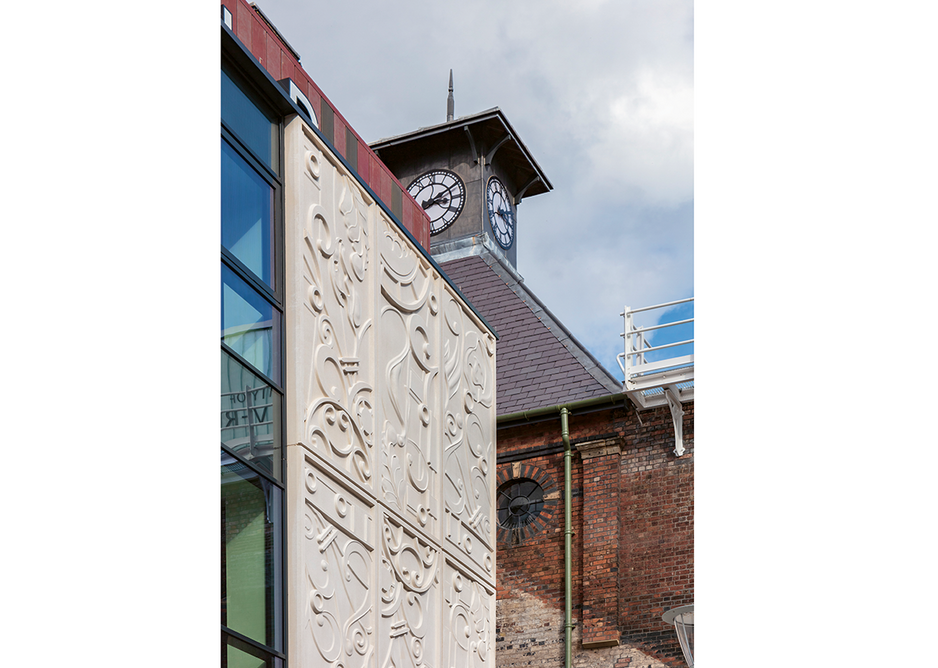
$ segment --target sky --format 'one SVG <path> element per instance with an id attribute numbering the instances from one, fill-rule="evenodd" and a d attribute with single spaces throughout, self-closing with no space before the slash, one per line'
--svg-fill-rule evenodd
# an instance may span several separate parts
<path id="1" fill-rule="evenodd" d="M 552 0 L 392 3 L 376 0 L 324 3 L 305 0 L 261 0 L 258 5 L 301 56 L 301 64 L 364 140 L 370 142 L 445 121 L 449 69 L 453 69 L 456 117 L 500 107 L 553 185 L 554 191 L 523 200 L 518 209 L 518 269 L 528 286 L 591 353 L 618 379 L 623 378 L 615 358 L 622 350 L 623 306 L 638 308 L 694 296 L 694 4 L 688 0 L 641 1 L 597 0 L 576 3 Z"/>

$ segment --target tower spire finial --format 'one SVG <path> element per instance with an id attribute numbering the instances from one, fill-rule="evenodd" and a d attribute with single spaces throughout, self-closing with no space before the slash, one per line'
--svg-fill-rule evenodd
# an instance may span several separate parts
<path id="1" fill-rule="evenodd" d="M 453 77 L 453 70 L 450 68 L 448 93 L 447 102 L 447 122 L 454 120 L 454 110 Z"/>

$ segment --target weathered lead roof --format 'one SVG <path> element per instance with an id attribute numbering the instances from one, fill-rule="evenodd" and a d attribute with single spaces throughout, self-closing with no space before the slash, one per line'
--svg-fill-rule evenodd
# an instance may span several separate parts
<path id="1" fill-rule="evenodd" d="M 498 149 L 499 158 L 511 180 L 519 188 L 524 189 L 524 196 L 529 197 L 552 190 L 552 185 L 505 115 L 498 107 L 396 136 L 377 140 L 368 145 L 393 172 L 397 156 L 403 151 L 424 150 L 445 135 L 450 136 L 457 135 L 461 141 L 467 141 L 465 137 L 468 127 L 474 137 L 475 147 L 484 152 L 490 151 L 496 145 L 502 147 Z"/>
<path id="2" fill-rule="evenodd" d="M 534 295 L 492 256 L 483 253 L 441 263 L 442 268 L 465 296 L 498 333 L 497 358 L 497 416 L 622 392 L 622 387 L 546 308 Z"/>

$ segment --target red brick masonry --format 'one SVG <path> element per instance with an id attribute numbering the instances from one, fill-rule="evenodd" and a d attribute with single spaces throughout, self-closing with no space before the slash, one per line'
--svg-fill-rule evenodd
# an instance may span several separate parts
<path id="1" fill-rule="evenodd" d="M 646 666 L 656 661 L 669 666 L 685 665 L 674 631 L 660 620 L 665 610 L 694 601 L 694 480 L 694 405 L 685 403 L 683 421 L 685 454 L 679 458 L 674 455 L 674 432 L 667 406 L 639 413 L 631 406 L 570 417 L 571 440 L 574 446 L 573 491 L 574 664 L 578 666 Z M 496 648 L 498 668 L 563 665 L 563 452 L 559 418 L 498 430 L 498 466 L 500 481 L 512 467 L 532 466 L 549 478 L 561 496 L 552 521 L 515 546 L 500 540 L 497 555 L 497 617 Z"/>

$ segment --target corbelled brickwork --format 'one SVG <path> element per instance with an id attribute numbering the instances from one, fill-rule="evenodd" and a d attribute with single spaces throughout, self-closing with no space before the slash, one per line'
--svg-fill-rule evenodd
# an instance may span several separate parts
<path id="1" fill-rule="evenodd" d="M 570 417 L 570 437 L 575 450 L 573 460 L 573 577 L 574 665 L 580 668 L 599 666 L 642 668 L 685 665 L 674 631 L 660 620 L 665 610 L 694 601 L 693 558 L 693 512 L 694 405 L 685 403 L 683 423 L 685 455 L 674 456 L 674 432 L 668 407 L 638 413 L 631 405 Z M 563 450 L 559 417 L 531 424 L 498 429 L 499 478 L 513 466 L 531 465 L 554 479 L 562 499 L 552 522 L 517 546 L 499 542 L 497 557 L 497 604 L 496 659 L 498 668 L 563 665 Z"/>

